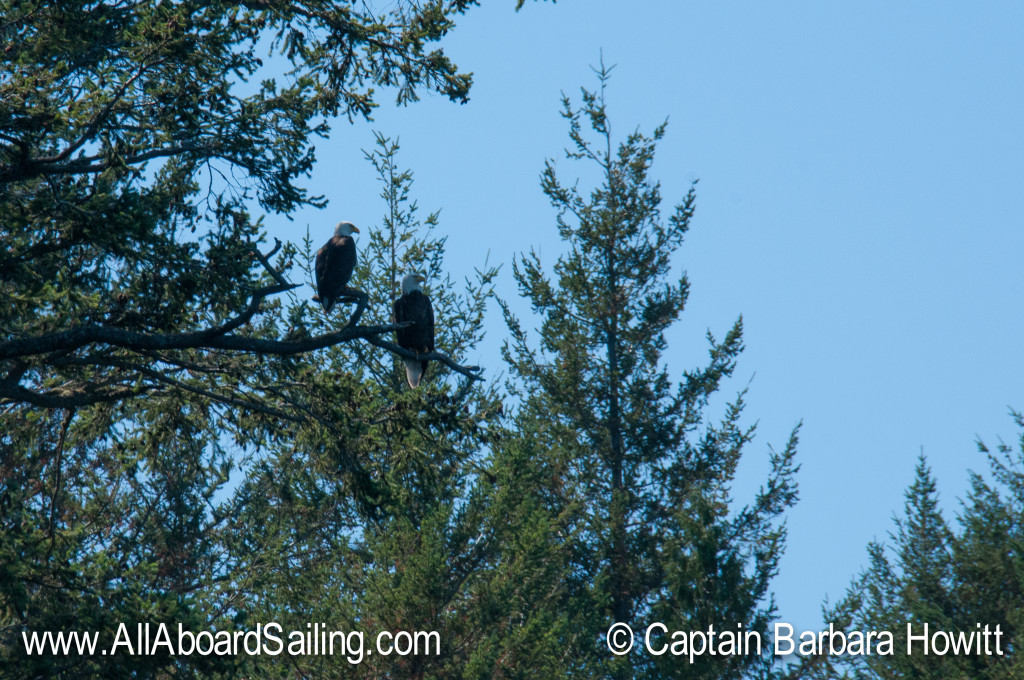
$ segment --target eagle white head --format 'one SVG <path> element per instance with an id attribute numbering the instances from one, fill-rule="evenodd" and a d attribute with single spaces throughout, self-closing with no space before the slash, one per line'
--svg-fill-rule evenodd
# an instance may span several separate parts
<path id="1" fill-rule="evenodd" d="M 422 274 L 413 272 L 404 276 L 401 282 L 401 289 L 403 294 L 407 294 L 416 291 L 420 290 L 420 284 L 426 281 L 426 277 Z"/>
<path id="2" fill-rule="evenodd" d="M 359 233 L 359 229 L 353 224 L 347 221 L 341 221 L 336 225 L 334 233 L 337 237 L 351 236 L 354 233 Z"/>

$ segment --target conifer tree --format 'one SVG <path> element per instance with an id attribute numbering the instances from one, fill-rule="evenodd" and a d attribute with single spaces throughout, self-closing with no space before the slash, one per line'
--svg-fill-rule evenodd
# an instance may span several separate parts
<path id="1" fill-rule="evenodd" d="M 898 521 L 893 538 L 897 561 L 894 565 L 887 556 L 884 545 L 875 542 L 869 546 L 869 566 L 864 578 L 864 615 L 859 619 L 871 630 L 888 630 L 894 632 L 896 656 L 893 663 L 910 673 L 915 668 L 922 669 L 922 655 L 907 656 L 907 623 L 912 623 L 920 631 L 925 623 L 940 630 L 952 630 L 955 613 L 949 596 L 952 584 L 952 534 L 939 509 L 936 483 L 923 456 L 915 469 L 915 480 L 906 493 L 904 517 Z M 955 667 L 950 659 L 937 657 L 926 661 L 926 668 L 951 678 Z"/>
<path id="2" fill-rule="evenodd" d="M 265 248 L 263 217 L 326 204 L 300 186 L 315 164 L 314 141 L 328 135 L 330 119 L 368 117 L 381 88 L 391 88 L 399 105 L 414 101 L 424 89 L 465 102 L 471 81 L 435 46 L 473 2 L 391 2 L 385 9 L 335 2 L 49 1 L 0 2 L 0 299 L 0 570 L 0 669 L 16 677 L 209 677 L 235 671 L 244 658 L 111 655 L 25 656 L 21 635 L 31 631 L 93 630 L 108 645 L 118 622 L 179 623 L 190 631 L 248 626 L 246 597 L 271 570 L 314 555 L 324 561 L 337 558 L 323 525 L 349 531 L 391 492 L 359 455 L 359 437 L 382 426 L 346 403 L 373 392 L 334 349 L 330 376 L 314 373 L 325 364 L 304 355 L 373 336 L 384 350 L 389 327 L 329 326 L 293 298 L 290 266 L 299 251 L 291 244 Z"/>
<path id="3" fill-rule="evenodd" d="M 521 257 L 513 270 L 521 291 L 541 318 L 535 344 L 506 304 L 503 310 L 512 336 L 504 351 L 513 372 L 513 387 L 523 403 L 516 423 L 546 450 L 548 510 L 561 521 L 569 557 L 565 607 L 574 635 L 566 640 L 575 677 L 658 677 L 717 678 L 755 676 L 769 664 L 761 655 L 704 656 L 691 665 L 673 658 L 634 653 L 614 657 L 605 645 L 604 632 L 615 622 L 629 623 L 640 636 L 647 622 L 662 621 L 672 630 L 743 629 L 764 633 L 775 612 L 768 587 L 783 548 L 785 532 L 779 516 L 796 500 L 795 432 L 781 452 L 770 452 L 771 470 L 765 485 L 749 505 L 735 506 L 729 492 L 739 459 L 755 432 L 740 422 L 744 406 L 742 391 L 716 423 L 705 413 L 709 400 L 733 372 L 743 344 L 740 319 L 718 340 L 708 332 L 710 361 L 673 383 L 666 360 L 666 332 L 682 313 L 690 290 L 686 276 L 671 273 L 695 210 L 693 186 L 665 221 L 662 217 L 660 185 L 649 176 L 656 146 L 666 130 L 663 123 L 649 135 L 634 131 L 615 144 L 605 96 L 610 70 L 601 64 L 597 91 L 583 90 L 581 108 L 563 96 L 563 117 L 568 121 L 571 144 L 565 155 L 598 175 L 598 184 L 588 192 L 561 178 L 552 159 L 545 164 L 541 186 L 557 211 L 556 225 L 566 248 L 549 275 L 535 251 Z"/>
<path id="4" fill-rule="evenodd" d="M 261 252 L 262 224 L 251 212 L 254 205 L 271 214 L 288 214 L 304 206 L 326 206 L 325 198 L 310 195 L 299 183 L 314 168 L 316 139 L 329 134 L 329 120 L 339 115 L 368 117 L 375 104 L 373 86 L 395 86 L 398 104 L 412 102 L 424 88 L 465 102 L 471 78 L 429 45 L 444 36 L 469 3 L 395 3 L 383 12 L 343 3 L 269 1 L 252 4 L 228 2 L 32 2 L 0 5 L 0 36 L 5 66 L 0 82 L 0 231 L 6 247 L 0 254 L 0 294 L 15 303 L 0 308 L 0 404 L 22 403 L 41 408 L 76 408 L 178 389 L 191 383 L 190 369 L 205 373 L 205 396 L 250 407 L 267 395 L 239 395 L 234 388 L 261 356 L 303 352 L 364 337 L 355 327 L 299 345 L 271 333 L 269 325 L 251 333 L 271 301 L 296 286 Z M 234 352 L 235 362 L 206 361 L 212 354 Z M 280 52 L 273 67 L 262 56 L 271 44 Z"/>
<path id="5" fill-rule="evenodd" d="M 892 655 L 832 656 L 821 654 L 794 662 L 785 675 L 788 679 L 825 680 L 853 678 L 860 680 L 892 680 L 908 678 L 951 678 L 957 680 L 1011 680 L 1024 672 L 1024 661 L 1017 652 L 1024 641 L 1024 565 L 1019 548 L 1024 537 L 1024 439 L 1021 435 L 1018 449 L 1002 443 L 992 452 L 981 442 L 978 447 L 989 456 L 990 479 L 971 473 L 969 495 L 963 500 L 955 530 L 946 522 L 940 508 L 936 481 L 923 455 L 916 468 L 914 481 L 906 492 L 905 508 L 888 542 L 873 542 L 868 546 L 869 566 L 855 579 L 843 600 L 834 609 L 825 609 L 825 617 L 837 630 L 891 631 L 894 641 Z M 914 635 L 922 636 L 926 623 L 930 634 L 975 635 L 982 646 L 985 626 L 990 632 L 987 651 L 979 646 L 966 652 L 926 653 L 919 637 L 908 654 L 908 626 L 913 626 Z M 1016 423 L 1024 433 L 1024 418 L 1014 412 Z M 1000 631 L 998 655 L 994 632 Z"/>
<path id="6" fill-rule="evenodd" d="M 369 654 L 354 665 L 340 655 L 290 659 L 287 665 L 249 661 L 251 677 L 355 677 L 452 678 L 533 677 L 553 664 L 548 624 L 553 614 L 533 604 L 553 581 L 551 562 L 533 562 L 533 554 L 544 555 L 552 532 L 532 500 L 535 476 L 518 464 L 524 454 L 490 450 L 503 437 L 499 402 L 493 388 L 435 363 L 419 388 L 408 388 L 403 370 L 387 356 L 330 350 L 295 374 L 288 398 L 314 416 L 270 446 L 273 456 L 253 470 L 237 496 L 232 535 L 257 544 L 232 550 L 253 560 L 236 571 L 245 578 L 238 608 L 250 622 L 274 620 L 295 629 L 310 621 L 364 634 L 368 650 L 381 630 L 435 632 L 441 649 L 409 656 Z M 409 271 L 425 272 L 438 323 L 438 347 L 457 356 L 472 349 L 481 337 L 483 312 L 496 269 L 484 267 L 461 291 L 444 272 L 444 240 L 433 235 L 437 212 L 421 220 L 411 193 L 413 176 L 397 164 L 398 143 L 378 136 L 377 147 L 366 155 L 380 179 L 385 213 L 378 227 L 369 227 L 361 249 L 364 262 L 355 279 L 371 294 L 366 316 L 382 323 L 389 318 L 396 280 Z M 351 475 L 340 462 L 359 470 L 361 476 Z"/>

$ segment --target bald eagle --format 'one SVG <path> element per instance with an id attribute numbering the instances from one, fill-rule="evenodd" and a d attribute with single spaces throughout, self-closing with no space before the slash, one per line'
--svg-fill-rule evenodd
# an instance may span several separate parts
<path id="1" fill-rule="evenodd" d="M 398 345 L 419 354 L 434 352 L 434 316 L 430 299 L 420 290 L 420 284 L 426 280 L 422 274 L 412 273 L 405 276 L 401 281 L 402 295 L 394 302 L 394 317 L 396 323 L 411 322 L 411 325 L 396 331 Z M 404 359 L 408 384 L 413 388 L 418 387 L 426 372 L 428 360 Z"/>
<path id="2" fill-rule="evenodd" d="M 326 313 L 330 313 L 337 300 L 343 297 L 356 264 L 356 246 L 351 234 L 360 232 L 351 222 L 341 221 L 336 225 L 333 237 L 317 252 L 315 267 L 317 294 L 312 299 L 321 303 Z"/>

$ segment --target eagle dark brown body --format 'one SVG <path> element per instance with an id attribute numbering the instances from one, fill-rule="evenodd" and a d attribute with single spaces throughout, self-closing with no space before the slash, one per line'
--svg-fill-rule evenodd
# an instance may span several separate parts
<path id="1" fill-rule="evenodd" d="M 394 316 L 396 323 L 410 322 L 409 326 L 396 330 L 397 344 L 401 347 L 422 354 L 434 352 L 435 331 L 433 310 L 430 298 L 419 289 L 419 282 L 425 279 L 419 275 L 407 275 L 402 282 L 403 294 L 394 302 Z M 413 388 L 418 387 L 426 372 L 428 364 L 427 360 L 404 359 L 408 384 Z"/>
<path id="2" fill-rule="evenodd" d="M 317 252 L 315 266 L 317 294 L 313 299 L 321 303 L 326 313 L 330 313 L 338 299 L 344 297 L 347 290 L 347 285 L 354 271 L 357 259 L 356 246 L 351 234 L 359 231 L 350 222 L 342 222 L 337 225 L 334 236 Z"/>

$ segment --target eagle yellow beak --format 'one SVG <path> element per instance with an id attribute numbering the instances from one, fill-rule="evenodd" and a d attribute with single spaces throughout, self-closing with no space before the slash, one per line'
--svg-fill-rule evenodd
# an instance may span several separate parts
<path id="1" fill-rule="evenodd" d="M 360 230 L 356 227 L 353 224 L 352 229 L 352 231 L 356 233 L 360 233 Z"/>
<path id="2" fill-rule="evenodd" d="M 419 283 L 423 283 L 426 281 L 426 277 L 422 275 L 417 274 L 415 278 Z"/>

